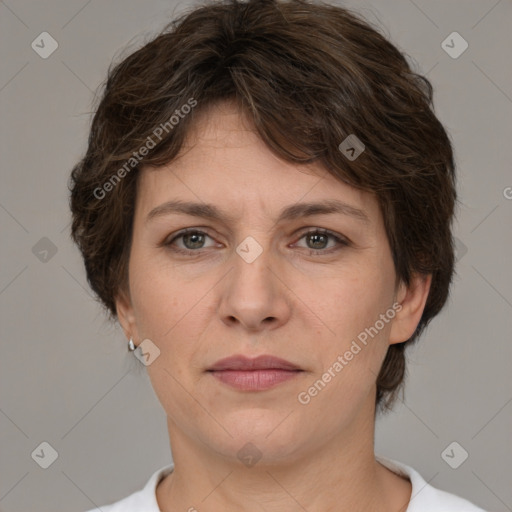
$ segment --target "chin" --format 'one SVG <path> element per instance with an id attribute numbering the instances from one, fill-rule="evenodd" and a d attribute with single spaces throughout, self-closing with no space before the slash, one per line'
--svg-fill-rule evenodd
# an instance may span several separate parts
<path id="1" fill-rule="evenodd" d="M 231 415 L 222 417 L 216 416 L 219 421 L 232 436 L 222 435 L 213 439 L 207 435 L 212 432 L 204 432 L 205 441 L 223 456 L 231 459 L 236 458 L 242 461 L 246 457 L 260 460 L 260 463 L 272 464 L 290 460 L 297 456 L 297 452 L 303 444 L 308 444 L 307 433 L 303 427 L 290 420 L 292 415 L 284 421 L 289 412 L 266 410 L 257 409 L 238 411 Z"/>

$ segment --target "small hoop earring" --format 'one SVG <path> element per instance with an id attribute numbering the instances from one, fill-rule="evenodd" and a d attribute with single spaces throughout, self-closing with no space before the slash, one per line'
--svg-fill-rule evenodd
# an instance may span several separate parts
<path id="1" fill-rule="evenodd" d="M 137 347 L 135 346 L 133 341 L 131 337 L 128 343 L 128 351 L 133 352 Z"/>

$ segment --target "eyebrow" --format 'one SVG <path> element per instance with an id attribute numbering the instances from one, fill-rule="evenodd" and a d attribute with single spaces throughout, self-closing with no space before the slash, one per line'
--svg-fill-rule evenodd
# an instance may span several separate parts
<path id="1" fill-rule="evenodd" d="M 370 223 L 369 217 L 364 211 L 341 201 L 332 199 L 319 202 L 298 203 L 284 208 L 279 215 L 277 222 L 295 219 L 317 215 L 336 214 L 346 215 L 366 224 Z M 215 220 L 227 223 L 232 223 L 238 218 L 230 214 L 221 210 L 216 206 L 212 204 L 174 200 L 161 204 L 150 211 L 146 218 L 146 223 L 156 218 L 172 214 L 183 214 Z"/>

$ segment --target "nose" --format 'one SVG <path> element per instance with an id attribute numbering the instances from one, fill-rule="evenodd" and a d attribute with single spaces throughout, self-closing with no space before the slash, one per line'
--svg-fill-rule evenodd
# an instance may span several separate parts
<path id="1" fill-rule="evenodd" d="M 231 327 L 238 327 L 243 330 L 255 333 L 263 330 L 276 329 L 288 321 L 291 310 L 290 292 L 284 281 L 279 263 L 272 255 L 270 249 L 261 247 L 257 256 L 253 260 L 255 247 L 241 243 L 230 260 L 231 269 L 221 283 L 221 298 L 218 312 L 223 322 Z"/>

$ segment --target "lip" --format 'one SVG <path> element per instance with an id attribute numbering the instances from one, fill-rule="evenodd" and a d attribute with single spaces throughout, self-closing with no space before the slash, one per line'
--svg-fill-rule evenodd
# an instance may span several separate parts
<path id="1" fill-rule="evenodd" d="M 254 358 L 249 358 L 240 355 L 236 355 L 217 361 L 211 368 L 207 370 L 214 377 L 223 383 L 241 391 L 263 391 L 274 387 L 289 380 L 294 378 L 304 370 L 290 362 L 283 359 L 268 355 L 264 355 Z"/>
<path id="2" fill-rule="evenodd" d="M 240 391 L 263 391 L 274 387 L 289 380 L 297 377 L 301 373 L 301 370 L 266 369 L 268 370 L 223 370 L 210 372 L 212 376 L 222 382 Z"/>
<path id="3" fill-rule="evenodd" d="M 261 355 L 252 359 L 242 355 L 235 355 L 217 361 L 208 371 L 237 370 L 241 371 L 256 370 L 301 370 L 299 367 L 288 361 L 271 355 Z"/>

